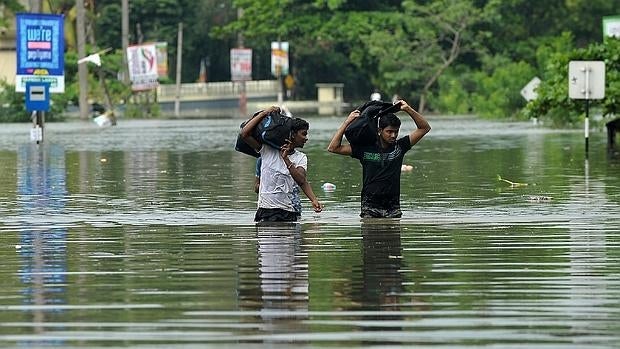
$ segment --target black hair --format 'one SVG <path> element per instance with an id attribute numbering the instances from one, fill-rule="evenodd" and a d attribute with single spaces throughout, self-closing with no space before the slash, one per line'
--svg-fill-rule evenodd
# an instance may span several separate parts
<path id="1" fill-rule="evenodd" d="M 301 130 L 308 130 L 309 128 L 309 123 L 306 121 L 300 118 L 293 118 L 292 122 L 291 131 L 293 133 L 295 133 Z"/>
<path id="2" fill-rule="evenodd" d="M 396 115 L 392 113 L 388 113 L 379 117 L 378 126 L 379 130 L 389 126 L 400 128 L 401 124 L 400 120 Z"/>

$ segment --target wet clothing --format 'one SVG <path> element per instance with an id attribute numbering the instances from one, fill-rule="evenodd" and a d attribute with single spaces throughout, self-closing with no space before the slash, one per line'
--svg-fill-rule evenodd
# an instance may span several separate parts
<path id="1" fill-rule="evenodd" d="M 258 208 L 254 218 L 255 222 L 293 222 L 297 221 L 299 217 L 298 213 L 276 208 L 272 209 L 262 208 Z"/>
<path id="2" fill-rule="evenodd" d="M 290 173 L 278 150 L 268 145 L 263 145 L 260 151 L 261 156 L 260 179 L 260 183 L 258 201 L 258 210 L 254 221 L 262 221 L 259 212 L 262 209 L 277 209 L 290 212 L 298 218 L 301 213 L 300 189 Z M 288 157 L 295 167 L 302 167 L 307 171 L 307 156 L 303 153 L 299 151 L 295 151 Z M 282 220 L 288 221 L 287 218 Z"/>
<path id="3" fill-rule="evenodd" d="M 380 145 L 376 143 L 371 145 L 359 146 L 351 145 L 352 149 L 352 157 L 358 159 L 362 165 L 363 175 L 363 185 L 361 195 L 361 217 L 390 218 L 397 218 L 401 216 L 400 205 L 400 185 L 401 167 L 405 153 L 411 149 L 411 145 L 409 135 L 399 139 L 392 145 L 386 149 L 382 149 Z"/>

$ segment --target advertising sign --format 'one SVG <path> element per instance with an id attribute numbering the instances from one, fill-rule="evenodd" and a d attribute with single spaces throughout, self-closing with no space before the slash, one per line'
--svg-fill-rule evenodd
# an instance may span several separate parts
<path id="1" fill-rule="evenodd" d="M 289 71 L 289 61 L 288 57 L 289 47 L 289 42 L 271 42 L 271 71 L 272 75 L 277 76 L 284 75 L 288 75 Z"/>
<path id="2" fill-rule="evenodd" d="M 16 52 L 17 56 L 16 83 L 16 92 L 26 92 L 26 82 L 43 83 L 49 83 L 51 93 L 63 93 L 65 89 L 64 72 L 64 19 L 62 15 L 26 13 L 16 14 Z"/>
<path id="3" fill-rule="evenodd" d="M 159 78 L 168 78 L 168 67 L 167 46 L 167 42 L 157 42 L 155 44 L 157 60 L 157 70 Z"/>
<path id="4" fill-rule="evenodd" d="M 157 58 L 156 45 L 152 43 L 151 44 L 147 44 L 131 46 L 127 48 L 128 65 L 129 75 L 132 85 L 132 91 L 140 91 L 156 89 L 158 86 L 158 75 Z"/>
<path id="5" fill-rule="evenodd" d="M 603 33 L 604 37 L 615 37 L 620 38 L 620 16 L 610 16 L 608 17 L 603 17 Z"/>
<path id="6" fill-rule="evenodd" d="M 231 78 L 232 81 L 247 81 L 252 79 L 252 49 L 234 48 L 230 50 Z"/>

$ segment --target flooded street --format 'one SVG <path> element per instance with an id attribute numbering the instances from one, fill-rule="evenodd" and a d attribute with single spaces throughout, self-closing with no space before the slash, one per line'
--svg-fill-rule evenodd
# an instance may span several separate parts
<path id="1" fill-rule="evenodd" d="M 256 195 L 253 190 L 255 159 L 232 149 L 241 120 L 120 120 L 118 127 L 103 129 L 87 122 L 48 123 L 43 145 L 29 143 L 29 124 L 7 124 L 0 127 L 0 327 L 0 347 L 126 348 L 304 348 L 308 347 L 461 348 L 620 348 L 620 160 L 606 156 L 606 134 L 599 130 L 591 132 L 589 160 L 585 161 L 583 130 L 552 130 L 526 123 L 498 123 L 469 118 L 429 117 L 432 131 L 404 157 L 414 170 L 401 174 L 402 220 L 359 220 L 361 168 L 356 160 L 326 152 L 327 143 L 343 118 L 309 117 L 308 177 L 320 201 L 326 205 L 323 213 L 314 213 L 308 200 L 302 200 L 303 214 L 300 224 L 255 227 Z M 402 137 L 413 127 L 413 122 L 403 116 Z M 320 190 L 325 181 L 337 185 L 333 193 Z M 523 184 L 512 186 L 498 177 Z"/>

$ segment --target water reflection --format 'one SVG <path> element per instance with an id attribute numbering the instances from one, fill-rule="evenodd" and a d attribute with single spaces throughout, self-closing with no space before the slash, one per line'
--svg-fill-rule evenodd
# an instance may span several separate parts
<path id="1" fill-rule="evenodd" d="M 308 295 L 309 282 L 308 275 L 308 255 L 303 246 L 301 226 L 299 223 L 271 223 L 269 224 L 256 224 L 256 230 L 258 257 L 258 271 L 260 283 L 260 316 L 264 324 L 263 329 L 269 333 L 287 333 L 303 331 L 306 325 L 301 321 L 307 317 L 309 296 Z"/>
<path id="2" fill-rule="evenodd" d="M 403 263 L 401 240 L 401 225 L 399 220 L 385 219 L 364 219 L 361 225 L 362 247 L 362 265 L 360 269 L 361 275 L 353 276 L 352 300 L 360 306 L 357 310 L 372 311 L 361 319 L 368 323 L 362 328 L 368 331 L 385 330 L 401 330 L 401 327 L 392 327 L 383 325 L 377 326 L 378 321 L 402 320 L 402 316 L 397 314 L 401 310 L 400 297 L 404 290 L 402 273 Z M 390 315 L 380 314 L 388 311 Z"/>
<path id="3" fill-rule="evenodd" d="M 66 304 L 66 277 L 67 265 L 66 228 L 25 223 L 20 227 L 19 244 L 16 248 L 21 258 L 21 265 L 18 272 L 20 280 L 23 284 L 22 310 L 29 315 L 35 333 L 40 334 L 45 333 L 45 323 L 62 311 L 56 307 L 60 304 Z M 62 215 L 64 208 L 64 199 L 66 195 L 65 180 L 65 160 L 64 151 L 61 147 L 50 145 L 33 145 L 21 146 L 18 155 L 18 174 L 17 178 L 18 198 L 23 216 Z"/>

